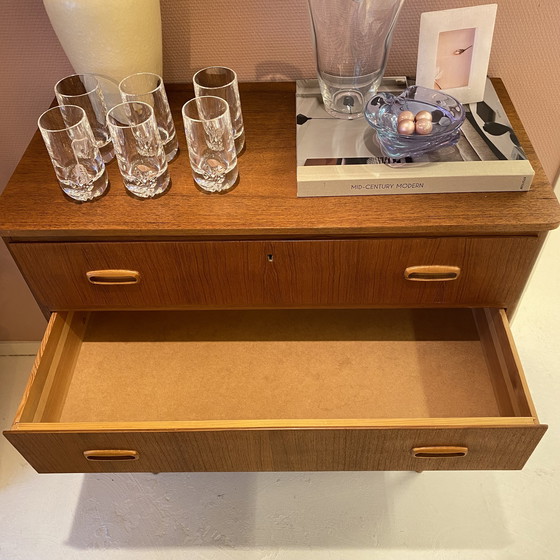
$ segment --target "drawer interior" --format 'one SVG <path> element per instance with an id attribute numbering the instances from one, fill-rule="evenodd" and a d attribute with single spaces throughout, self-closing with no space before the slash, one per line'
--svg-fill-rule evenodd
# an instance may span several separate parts
<path id="1" fill-rule="evenodd" d="M 504 312 L 499 310 L 433 309 L 306 309 L 300 310 L 252 310 L 76 312 L 55 314 L 19 415 L 18 422 L 47 423 L 185 421 L 356 419 L 521 417 L 532 423 L 536 418 L 510 338 Z"/>

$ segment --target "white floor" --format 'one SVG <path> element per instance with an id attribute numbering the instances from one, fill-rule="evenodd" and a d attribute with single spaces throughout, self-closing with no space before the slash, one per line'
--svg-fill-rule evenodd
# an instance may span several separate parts
<path id="1" fill-rule="evenodd" d="M 233 560 L 335 559 L 354 560 L 390 559 L 541 560 L 558 558 L 560 547 L 560 382 L 558 361 L 560 342 L 560 231 L 551 234 L 512 326 L 541 421 L 551 426 L 523 471 L 505 472 L 345 473 L 271 473 L 91 475 L 37 475 L 2 437 L 0 443 L 0 560 L 63 559 L 85 558 L 151 560 L 200 559 Z M 0 361 L 0 416 L 3 427 L 7 427 L 16 409 L 33 357 L 1 356 Z"/>

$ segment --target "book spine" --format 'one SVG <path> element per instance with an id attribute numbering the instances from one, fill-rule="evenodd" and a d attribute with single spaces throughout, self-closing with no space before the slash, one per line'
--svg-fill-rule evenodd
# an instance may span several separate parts
<path id="1" fill-rule="evenodd" d="M 337 179 L 329 180 L 310 180 L 298 181 L 297 192 L 297 197 L 342 196 L 364 196 L 394 194 L 413 194 L 467 192 L 528 191 L 533 177 L 529 175 L 497 177 L 493 176 L 467 176 L 447 178 L 433 177 L 414 180 L 393 179 L 375 180 L 368 179 L 360 180 Z"/>

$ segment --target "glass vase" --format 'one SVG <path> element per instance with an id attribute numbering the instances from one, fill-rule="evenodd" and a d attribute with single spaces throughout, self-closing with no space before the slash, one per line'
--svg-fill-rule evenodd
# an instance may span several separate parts
<path id="1" fill-rule="evenodd" d="M 318 77 L 325 109 L 333 117 L 345 119 L 353 119 L 362 117 L 365 103 L 376 93 L 383 76 L 394 29 L 404 0 L 308 0 L 312 23 Z"/>

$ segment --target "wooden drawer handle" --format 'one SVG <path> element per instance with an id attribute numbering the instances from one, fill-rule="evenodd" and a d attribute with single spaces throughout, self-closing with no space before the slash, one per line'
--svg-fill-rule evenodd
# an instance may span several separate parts
<path id="1" fill-rule="evenodd" d="M 426 447 L 419 447 L 413 448 L 411 452 L 414 457 L 421 458 L 439 458 L 462 457 L 466 456 L 469 448 L 460 446 L 428 446 Z"/>
<path id="2" fill-rule="evenodd" d="M 132 450 L 88 450 L 83 452 L 85 458 L 89 461 L 131 461 L 139 459 L 139 452 Z"/>
<path id="3" fill-rule="evenodd" d="M 98 270 L 90 271 L 86 273 L 87 278 L 90 283 L 98 285 L 124 285 L 135 284 L 140 281 L 140 275 L 139 271 L 127 270 L 107 269 L 109 270 Z"/>
<path id="4" fill-rule="evenodd" d="M 428 265 L 426 266 L 412 266 L 405 269 L 404 276 L 406 280 L 417 281 L 448 281 L 455 280 L 459 277 L 461 270 L 459 267 L 455 266 L 433 265 Z"/>

